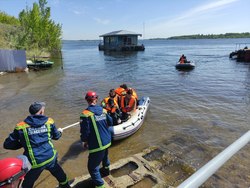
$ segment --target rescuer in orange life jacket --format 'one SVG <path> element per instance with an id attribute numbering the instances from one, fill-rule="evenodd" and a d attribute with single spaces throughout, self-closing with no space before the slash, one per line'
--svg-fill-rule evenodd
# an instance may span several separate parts
<path id="1" fill-rule="evenodd" d="M 22 183 L 27 172 L 31 169 L 31 165 L 28 160 L 26 156 L 22 155 L 20 155 L 14 158 L 9 158 L 1 159 L 0 162 L 0 188 L 21 188 Z"/>
<path id="2" fill-rule="evenodd" d="M 130 87 L 126 93 L 126 95 L 121 97 L 120 106 L 120 108 L 122 112 L 122 120 L 125 121 L 129 118 L 131 112 L 132 114 L 136 109 L 136 99 L 133 95 L 133 91 Z"/>
<path id="3" fill-rule="evenodd" d="M 125 84 L 121 84 L 123 85 L 119 85 L 121 86 L 115 89 L 115 93 L 120 97 L 125 95 L 126 93 L 127 85 Z"/>
<path id="4" fill-rule="evenodd" d="M 116 96 L 118 95 L 116 94 L 114 89 L 111 89 L 109 93 L 109 97 L 104 98 L 102 102 L 101 101 L 101 106 L 106 109 L 109 114 L 112 118 L 113 120 L 113 124 L 116 125 L 121 123 L 121 118 L 120 120 L 121 115 L 121 111 L 120 111 Z"/>
<path id="5" fill-rule="evenodd" d="M 133 93 L 134 98 L 135 96 L 136 101 L 138 101 L 138 96 L 135 90 L 136 89 L 130 88 L 126 85 L 128 84 L 124 84 L 120 85 L 120 87 L 115 89 L 115 91 L 118 96 L 118 103 L 120 107 L 119 101 L 120 103 L 121 97 L 121 96 L 125 96 L 128 90 L 131 89 L 132 89 Z"/>

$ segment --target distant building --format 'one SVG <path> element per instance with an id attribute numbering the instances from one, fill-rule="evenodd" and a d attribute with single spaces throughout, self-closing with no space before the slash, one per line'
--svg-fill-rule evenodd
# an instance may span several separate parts
<path id="1" fill-rule="evenodd" d="M 115 31 L 101 35 L 98 37 L 103 37 L 103 39 L 102 43 L 99 44 L 99 50 L 104 51 L 144 51 L 145 49 L 144 45 L 143 44 L 139 45 L 138 42 L 138 36 L 142 36 L 142 34 L 135 33 L 130 31 L 122 30 L 118 30 L 120 31 Z"/>
<path id="2" fill-rule="evenodd" d="M 26 54 L 25 50 L 10 50 L 0 49 L 0 72 L 17 72 L 24 71 L 27 67 L 26 58 Z"/>

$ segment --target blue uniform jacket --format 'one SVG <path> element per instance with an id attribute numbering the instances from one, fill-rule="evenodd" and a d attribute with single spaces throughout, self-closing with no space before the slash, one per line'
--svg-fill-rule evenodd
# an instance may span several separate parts
<path id="1" fill-rule="evenodd" d="M 113 126 L 113 122 L 112 118 L 108 115 L 102 107 L 98 105 L 90 105 L 87 109 L 82 112 L 80 119 L 80 125 L 81 141 L 86 142 L 88 142 L 89 150 L 90 154 L 91 153 L 103 150 L 107 148 L 111 145 L 111 134 L 109 130 L 109 126 Z"/>
<path id="2" fill-rule="evenodd" d="M 57 140 L 61 137 L 61 133 L 56 129 L 53 119 L 47 117 L 43 115 L 35 115 L 31 116 L 28 116 L 24 121 L 17 124 L 14 130 L 4 142 L 4 148 L 14 150 L 24 147 L 24 155 L 26 155 L 32 165 L 32 168 L 37 168 L 42 166 L 52 161 L 56 157 L 57 153 L 51 141 L 51 139 Z"/>

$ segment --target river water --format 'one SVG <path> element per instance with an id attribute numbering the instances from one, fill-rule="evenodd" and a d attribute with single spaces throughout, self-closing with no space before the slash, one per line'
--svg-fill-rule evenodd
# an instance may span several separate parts
<path id="1" fill-rule="evenodd" d="M 115 53 L 108 54 L 98 51 L 98 41 L 63 41 L 62 59 L 52 59 L 56 62 L 53 68 L 41 71 L 31 71 L 27 73 L 6 74 L 0 77 L 0 111 L 1 127 L 0 138 L 1 144 L 18 122 L 23 120 L 28 114 L 28 108 L 31 102 L 39 100 L 47 102 L 46 114 L 55 120 L 57 127 L 63 127 L 79 121 L 79 114 L 87 105 L 83 97 L 87 90 L 96 90 L 100 99 L 107 96 L 109 89 L 118 87 L 122 82 L 136 89 L 139 96 L 150 96 L 151 104 L 142 128 L 134 135 L 113 145 L 110 149 L 110 158 L 113 163 L 122 158 L 135 154 L 150 146 L 157 146 L 163 149 L 168 149 L 167 143 L 177 143 L 183 150 L 189 149 L 191 145 L 200 146 L 198 150 L 189 153 L 189 159 L 182 155 L 184 162 L 199 168 L 242 135 L 249 130 L 250 90 L 250 64 L 239 62 L 229 59 L 229 53 L 235 50 L 235 43 L 250 43 L 250 39 L 226 39 L 204 40 L 144 40 L 145 51 L 125 54 Z M 86 165 L 88 153 L 82 150 L 79 140 L 79 126 L 64 130 L 62 138 L 54 143 L 59 154 L 58 158 L 70 179 L 88 173 Z M 249 143 L 222 167 L 218 172 L 216 180 L 226 187 L 250 187 L 250 148 Z M 181 54 L 185 54 L 188 60 L 195 62 L 196 66 L 194 70 L 186 72 L 176 70 L 175 65 Z M 57 184 L 55 179 L 44 171 L 36 183 L 36 188 L 53 187 Z M 4 150 L 1 145 L 0 158 L 14 156 L 23 152 Z M 202 156 L 200 151 L 204 151 Z"/>

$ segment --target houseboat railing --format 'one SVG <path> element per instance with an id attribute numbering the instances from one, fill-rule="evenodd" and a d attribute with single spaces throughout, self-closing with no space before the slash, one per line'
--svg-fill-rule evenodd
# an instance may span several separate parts
<path id="1" fill-rule="evenodd" d="M 242 136 L 224 150 L 206 164 L 191 176 L 178 186 L 178 188 L 196 188 L 200 186 L 211 176 L 229 159 L 237 152 L 243 147 L 250 141 L 250 130 Z"/>
<path id="2" fill-rule="evenodd" d="M 235 46 L 235 51 L 237 51 L 246 47 L 249 48 L 250 43 L 236 43 Z"/>

